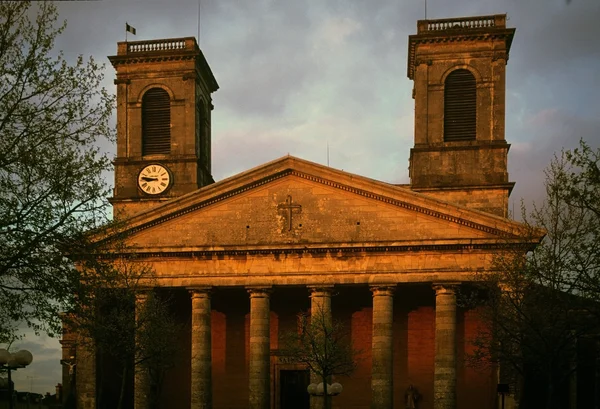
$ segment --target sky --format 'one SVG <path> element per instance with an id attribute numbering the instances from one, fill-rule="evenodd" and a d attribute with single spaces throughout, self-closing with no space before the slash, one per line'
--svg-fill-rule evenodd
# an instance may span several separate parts
<path id="1" fill-rule="evenodd" d="M 129 35 L 129 41 L 200 35 L 200 46 L 221 88 L 213 95 L 212 140 L 214 177 L 216 181 L 288 154 L 327 165 L 327 145 L 331 167 L 392 183 L 408 183 L 408 155 L 413 143 L 414 113 L 411 82 L 406 75 L 408 35 L 416 33 L 416 21 L 425 17 L 425 0 L 201 0 L 200 14 L 197 0 L 97 0 L 59 2 L 60 17 L 69 23 L 56 45 L 70 59 L 82 54 L 106 63 L 104 87 L 114 93 L 114 71 L 105 56 L 116 54 L 117 42 L 125 40 L 125 21 L 137 29 L 137 36 Z M 511 145 L 509 160 L 510 180 L 516 182 L 509 206 L 518 212 L 521 199 L 528 203 L 543 199 L 544 170 L 555 152 L 576 147 L 582 138 L 595 148 L 600 145 L 600 0 L 427 0 L 427 19 L 507 13 L 509 27 L 517 28 L 507 67 L 506 138 Z M 60 381 L 60 346 L 56 340 L 29 334 L 21 344 L 35 353 L 33 365 L 14 374 L 17 389 L 39 392 L 54 391 L 54 385 Z"/>

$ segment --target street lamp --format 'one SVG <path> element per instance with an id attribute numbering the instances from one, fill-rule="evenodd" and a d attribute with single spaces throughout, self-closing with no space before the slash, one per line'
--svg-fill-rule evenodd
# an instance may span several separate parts
<path id="1" fill-rule="evenodd" d="M 312 382 L 307 388 L 307 392 L 312 396 L 324 396 L 324 385 L 322 382 L 318 384 Z M 327 384 L 327 395 L 332 396 L 336 396 L 340 394 L 343 390 L 342 384 L 336 382 L 331 385 Z"/>
<path id="2" fill-rule="evenodd" d="M 14 409 L 13 390 L 11 376 L 11 371 L 16 370 L 20 368 L 24 368 L 32 363 L 33 357 L 30 351 L 25 350 L 21 350 L 15 353 L 11 353 L 5 349 L 0 349 L 0 369 L 4 369 L 7 370 L 8 376 L 9 407 L 9 409 Z"/>

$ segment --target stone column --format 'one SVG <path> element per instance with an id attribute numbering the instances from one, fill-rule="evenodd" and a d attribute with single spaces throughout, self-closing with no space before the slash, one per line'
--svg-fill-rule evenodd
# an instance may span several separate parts
<path id="1" fill-rule="evenodd" d="M 396 286 L 373 286 L 371 289 L 373 296 L 372 329 L 372 394 L 371 409 L 389 409 L 393 408 L 393 294 Z"/>
<path id="2" fill-rule="evenodd" d="M 321 319 L 330 325 L 332 323 L 331 300 L 331 294 L 334 286 L 320 286 L 318 287 L 309 287 L 311 302 L 311 320 L 317 319 Z M 320 409 L 324 408 L 325 399 L 321 396 L 310 396 L 310 409 Z M 320 377 L 311 371 L 310 378 L 311 383 L 319 384 L 323 381 Z"/>
<path id="3" fill-rule="evenodd" d="M 138 368 L 134 368 L 134 409 L 148 409 L 150 397 L 150 377 L 147 369 L 143 365 Z M 136 330 L 140 328 L 139 320 L 149 296 L 149 291 L 140 291 L 136 293 L 135 313 L 136 327 L 135 325 Z M 136 332 L 136 356 L 139 346 L 139 338 Z"/>
<path id="4" fill-rule="evenodd" d="M 250 337 L 249 342 L 250 346 L 249 357 L 249 409 L 270 409 L 270 302 L 269 298 L 270 292 L 270 288 L 250 288 L 248 291 L 250 295 Z"/>
<path id="5" fill-rule="evenodd" d="M 434 388 L 434 409 L 456 409 L 456 289 L 457 285 L 453 284 L 433 284 L 436 295 L 435 338 Z"/>
<path id="6" fill-rule="evenodd" d="M 210 288 L 190 288 L 192 313 L 191 311 L 191 409 L 208 409 L 212 408 L 212 354 L 211 343 L 211 309 Z"/>

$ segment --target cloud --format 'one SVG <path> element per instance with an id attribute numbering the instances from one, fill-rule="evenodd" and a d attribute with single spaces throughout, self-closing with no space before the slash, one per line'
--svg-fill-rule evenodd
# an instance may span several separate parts
<path id="1" fill-rule="evenodd" d="M 321 22 L 315 32 L 312 41 L 314 50 L 315 48 L 319 52 L 326 52 L 343 45 L 349 40 L 352 34 L 355 34 L 361 30 L 362 26 L 358 21 L 348 17 L 331 17 Z"/>
<path id="2" fill-rule="evenodd" d="M 555 154 L 559 155 L 562 149 L 566 150 L 576 148 L 582 138 L 595 148 L 600 147 L 600 116 L 592 118 L 582 116 L 576 113 L 564 110 L 550 109 L 533 113 L 525 119 L 522 131 L 530 134 L 530 141 L 513 144 L 509 156 L 509 172 L 512 180 L 517 182 L 515 189 L 512 194 L 511 200 L 518 203 L 522 198 L 527 203 L 543 200 L 545 192 L 543 184 L 545 179 L 544 170 L 549 164 Z"/>

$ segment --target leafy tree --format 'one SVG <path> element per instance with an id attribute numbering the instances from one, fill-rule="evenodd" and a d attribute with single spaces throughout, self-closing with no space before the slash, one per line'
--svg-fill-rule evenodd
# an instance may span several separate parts
<path id="1" fill-rule="evenodd" d="M 350 375 L 356 367 L 356 361 L 359 351 L 353 350 L 349 341 L 348 331 L 341 322 L 332 321 L 331 317 L 320 307 L 309 316 L 304 313 L 298 315 L 299 331 L 293 331 L 284 335 L 280 353 L 292 362 L 303 364 L 321 379 L 324 387 L 324 404 L 326 409 L 331 408 L 331 398 L 327 392 L 327 383 L 334 375 Z"/>
<path id="2" fill-rule="evenodd" d="M 104 221 L 106 201 L 108 190 L 101 173 L 110 167 L 110 159 L 98 149 L 101 142 L 114 139 L 109 122 L 114 100 L 100 85 L 103 77 L 102 68 L 92 59 L 86 61 L 80 56 L 72 64 L 66 61 L 63 54 L 54 50 L 54 41 L 64 30 L 65 24 L 57 25 L 57 9 L 51 2 L 10 1 L 0 3 L 0 125 L 0 248 L 0 338 L 9 338 L 15 333 L 17 324 L 24 321 L 37 330 L 44 329 L 52 332 L 58 329 L 58 313 L 68 301 L 79 276 L 71 263 L 64 255 L 64 250 L 84 242 L 83 234 Z"/>
<path id="3" fill-rule="evenodd" d="M 554 158 L 546 171 L 546 197 L 542 204 L 534 204 L 531 211 L 522 206 L 522 218 L 528 231 L 523 240 L 523 245 L 501 253 L 494 259 L 496 273 L 482 275 L 480 283 L 484 291 L 482 316 L 488 324 L 477 337 L 475 352 L 470 360 L 477 364 L 500 364 L 502 382 L 512 383 L 517 390 L 521 408 L 555 408 L 564 407 L 568 398 L 568 387 L 571 376 L 582 369 L 581 365 L 594 365 L 576 359 L 577 343 L 598 333 L 600 312 L 600 173 L 598 169 L 600 151 L 595 152 L 583 142 L 578 149 L 564 152 Z M 529 244 L 539 240 L 543 238 L 534 250 Z"/>

